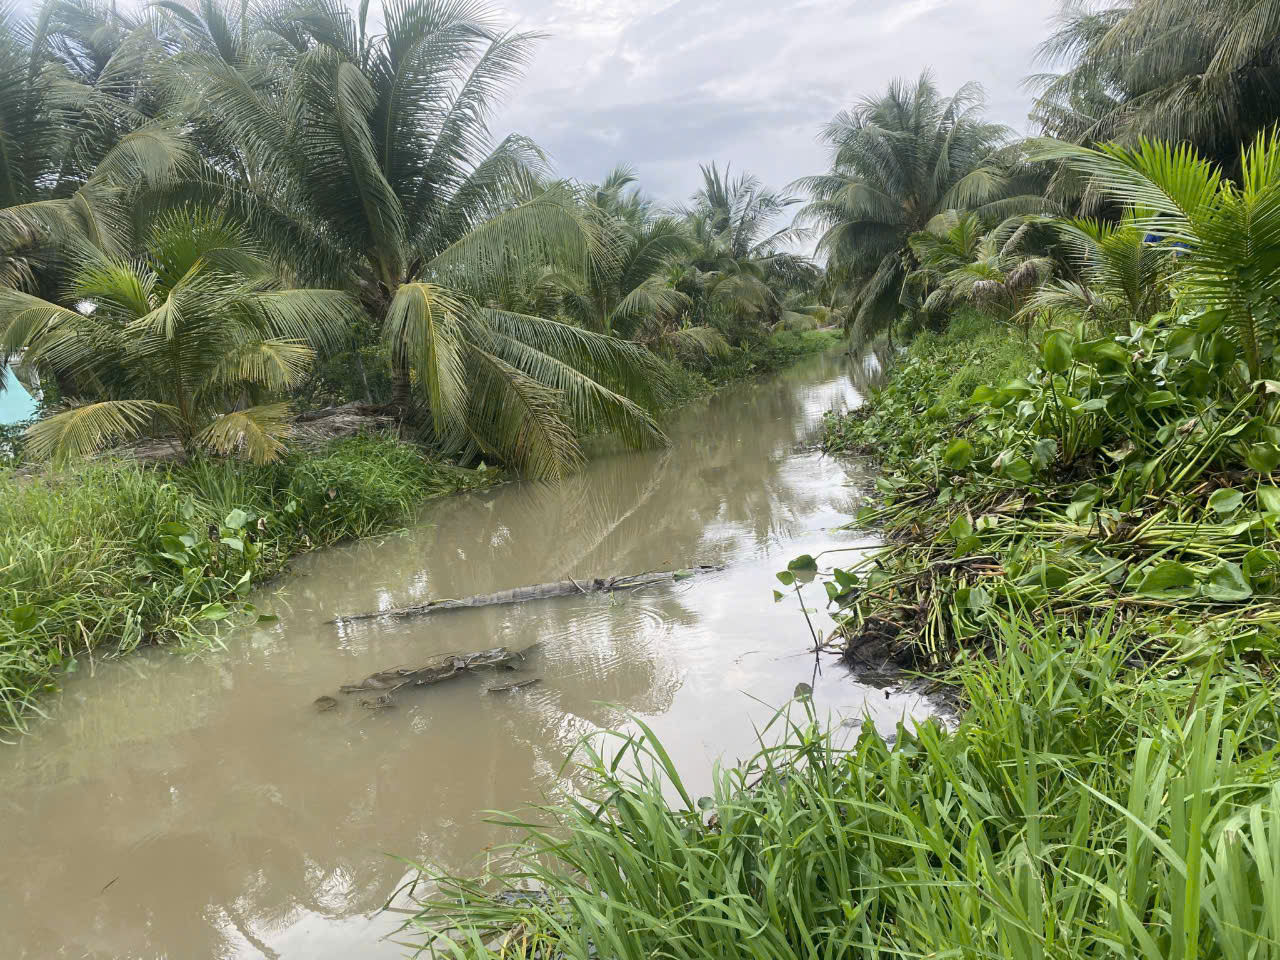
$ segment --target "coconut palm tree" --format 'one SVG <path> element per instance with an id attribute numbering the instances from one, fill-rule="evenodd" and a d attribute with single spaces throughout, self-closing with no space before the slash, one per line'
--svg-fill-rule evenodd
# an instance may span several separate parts
<path id="1" fill-rule="evenodd" d="M 175 124 L 155 117 L 156 99 L 149 94 L 148 69 L 157 56 L 157 37 L 146 20 L 130 21 L 108 9 L 70 0 L 51 0 L 33 17 L 22 17 L 12 8 L 0 9 L 0 284 L 49 298 L 59 291 L 65 277 L 68 250 L 84 243 L 123 256 L 134 232 L 133 214 L 147 206 L 142 199 L 167 192 L 196 169 L 194 157 Z M 73 395 L 77 387 L 65 372 L 58 376 L 61 393 Z"/>
<path id="2" fill-rule="evenodd" d="M 819 273 L 811 260 L 789 248 L 797 235 L 790 225 L 779 227 L 778 220 L 799 200 L 767 188 L 757 177 L 744 173 L 735 178 L 728 167 L 722 173 L 715 162 L 702 167 L 703 184 L 681 211 L 695 242 L 692 255 L 674 277 L 675 285 L 695 299 L 695 316 L 700 323 L 716 325 L 738 337 L 753 327 L 761 330 L 782 320 L 784 297 L 793 288 L 812 286 Z"/>
<path id="3" fill-rule="evenodd" d="M 270 265 L 240 229 L 221 215 L 190 209 L 155 217 L 136 256 L 125 258 L 85 245 L 79 251 L 65 296 L 55 303 L 13 288 L 0 288 L 0 356 L 20 354 L 39 370 L 69 374 L 93 396 L 31 426 L 28 447 L 34 455 L 63 460 L 157 431 L 176 434 L 187 452 L 241 453 L 259 463 L 278 457 L 288 428 L 288 405 L 275 401 L 305 374 L 318 350 L 336 349 L 358 304 L 341 290 L 278 289 Z"/>
<path id="4" fill-rule="evenodd" d="M 1200 152 L 1234 172 L 1240 145 L 1280 120 L 1280 2 L 1276 0 L 1134 0 L 1114 6 L 1069 0 L 1063 4 L 1057 28 L 1040 49 L 1040 57 L 1048 66 L 1064 65 L 1062 73 L 1047 72 L 1031 79 L 1039 91 L 1033 114 L 1048 135 L 1086 145 L 1115 140 L 1134 145 L 1139 137 L 1196 143 Z"/>
<path id="5" fill-rule="evenodd" d="M 636 182 L 635 172 L 626 166 L 613 169 L 601 184 L 587 187 L 589 210 L 612 254 L 589 262 L 585 271 L 576 276 L 561 273 L 560 310 L 580 326 L 629 339 L 648 320 L 660 320 L 683 314 L 689 307 L 688 298 L 667 283 L 666 269 L 671 261 L 690 254 L 693 245 L 681 222 L 673 216 L 657 213 L 652 203 L 636 189 L 626 189 Z"/>
<path id="6" fill-rule="evenodd" d="M 984 101 L 980 86 L 967 84 L 951 97 L 942 97 L 926 71 L 916 82 L 894 81 L 884 94 L 868 97 L 835 117 L 822 133 L 832 153 L 831 169 L 827 173 L 802 179 L 796 184 L 811 196 L 798 221 L 819 231 L 818 250 L 828 258 L 829 268 L 846 277 L 853 287 L 850 307 L 853 338 L 863 341 L 888 328 L 898 314 L 904 278 L 917 266 L 909 241 L 945 211 L 973 211 L 989 221 L 1044 206 L 1042 196 L 1013 158 L 1002 158 L 999 152 L 1009 141 L 1008 129 L 982 119 Z"/>
<path id="7" fill-rule="evenodd" d="M 541 183 L 542 155 L 529 140 L 515 135 L 493 144 L 486 121 L 497 97 L 529 59 L 537 35 L 501 31 L 486 6 L 462 0 L 387 0 L 378 33 L 368 30 L 369 4 L 353 13 L 335 0 L 323 0 L 300 10 L 266 17 L 279 75 L 247 79 L 246 67 L 222 57 L 192 55 L 183 66 L 195 87 L 204 120 L 225 133 L 242 160 L 228 188 L 235 208 L 304 281 L 344 285 L 353 290 L 380 331 L 393 366 L 393 403 L 403 413 L 413 406 L 437 446 L 448 451 L 491 453 L 540 477 L 559 475 L 579 461 L 578 432 L 598 428 L 614 429 L 634 444 L 661 442 L 664 436 L 643 407 L 658 401 L 666 382 L 660 362 L 639 347 L 598 332 L 497 307 L 494 292 L 529 268 L 549 265 L 581 273 L 612 255 L 572 186 Z"/>
<path id="8" fill-rule="evenodd" d="M 934 317 L 946 315 L 955 305 L 966 303 L 978 306 L 1002 319 L 1010 319 L 1021 306 L 1054 272 L 1053 257 L 1024 250 L 1024 244 L 1037 225 L 1034 219 L 1014 217 L 988 231 L 977 214 L 950 211 L 935 218 L 929 229 L 911 237 L 910 244 L 919 267 L 908 275 L 903 287 L 908 305 Z"/>

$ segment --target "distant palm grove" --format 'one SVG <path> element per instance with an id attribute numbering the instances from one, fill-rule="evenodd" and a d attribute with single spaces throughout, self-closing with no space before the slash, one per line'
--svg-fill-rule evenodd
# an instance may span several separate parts
<path id="1" fill-rule="evenodd" d="M 831 163 L 779 192 L 715 162 L 702 169 L 704 185 L 683 207 L 665 208 L 644 194 L 626 165 L 590 184 L 556 179 L 538 145 L 521 135 L 493 138 L 487 120 L 537 49 L 536 35 L 510 31 L 485 5 L 451 0 L 400 0 L 383 4 L 167 2 L 129 7 L 78 0 L 53 0 L 33 12 L 12 6 L 0 13 L 0 356 L 44 395 L 44 414 L 22 437 L 28 457 L 60 461 L 150 436 L 175 437 L 185 449 L 267 462 L 281 456 L 293 417 L 304 407 L 358 401 L 377 406 L 436 454 L 465 462 L 493 459 L 535 476 L 559 476 L 579 462 L 582 436 L 609 431 L 636 446 L 664 441 L 654 416 L 701 375 L 780 330 L 842 325 L 857 344 L 942 324 L 963 303 L 1027 324 L 1065 309 L 1105 314 L 1121 299 L 1140 314 L 1163 305 L 1143 271 L 1161 273 L 1164 251 L 1145 254 L 1149 196 L 1107 197 L 1061 146 L 1184 142 L 1229 178 L 1241 175 L 1240 146 L 1276 122 L 1280 24 L 1267 2 L 1170 0 L 1099 6 L 1069 2 L 1040 53 L 1053 72 L 1032 78 L 1040 139 L 1022 140 L 984 117 L 982 91 L 972 84 L 945 96 L 925 74 L 854 102 L 822 131 Z"/>

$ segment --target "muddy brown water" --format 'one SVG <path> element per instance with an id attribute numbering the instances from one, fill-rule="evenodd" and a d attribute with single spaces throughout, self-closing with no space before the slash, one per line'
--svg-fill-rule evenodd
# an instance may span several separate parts
<path id="1" fill-rule="evenodd" d="M 774 603 L 775 572 L 797 553 L 869 545 L 866 535 L 834 531 L 872 479 L 855 467 L 824 458 L 812 448 L 824 409 L 859 402 L 852 362 L 838 355 L 813 358 L 767 382 L 736 388 L 683 412 L 672 425 L 670 450 L 603 454 L 580 475 L 558 485 L 519 483 L 438 501 L 405 533 L 317 553 L 257 600 L 281 619 L 229 634 L 225 651 L 193 658 L 154 650 L 80 669 L 30 736 L 0 751 L 0 958 L 349 958 L 405 955 L 391 935 L 401 918 L 378 910 L 411 872 L 396 856 L 468 873 L 482 869 L 486 849 L 511 837 L 483 820 L 485 810 L 511 810 L 571 787 L 561 763 L 579 737 L 639 715 L 655 728 L 695 788 L 707 784 L 712 761 L 751 753 L 755 731 L 814 671 L 808 632 L 796 599 Z M 557 580 L 700 564 L 726 564 L 722 572 L 636 593 L 560 598 L 512 606 L 444 613 L 419 621 L 332 626 L 333 615 Z M 541 683 L 505 694 L 485 694 L 488 676 L 462 676 L 444 685 L 396 694 L 397 707 L 372 714 L 336 692 L 339 684 L 441 652 L 536 644 L 527 672 Z M 926 707 L 910 697 L 860 685 L 829 661 L 815 687 L 815 703 L 836 722 L 869 714 L 883 729 Z M 339 708 L 319 714 L 311 702 L 322 693 L 340 697 Z"/>

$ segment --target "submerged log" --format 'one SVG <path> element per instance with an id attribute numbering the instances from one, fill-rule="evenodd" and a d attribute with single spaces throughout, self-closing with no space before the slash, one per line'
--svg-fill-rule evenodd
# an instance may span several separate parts
<path id="1" fill-rule="evenodd" d="M 724 569 L 724 565 L 700 565 L 692 568 L 670 571 L 653 571 L 634 575 L 586 579 L 573 579 L 521 587 L 490 594 L 478 595 L 460 599 L 442 599 L 415 605 L 388 609 L 383 611 L 337 617 L 330 622 L 339 624 L 384 618 L 408 618 L 428 615 L 436 612 L 524 602 L 530 600 L 599 592 L 611 592 L 676 582 L 691 577 Z"/>
<path id="2" fill-rule="evenodd" d="M 536 677 L 505 684 L 489 686 L 486 690 L 488 694 L 510 692 L 531 686 L 541 682 L 541 678 Z"/>
<path id="3" fill-rule="evenodd" d="M 417 667 L 397 667 L 372 674 L 357 683 L 343 685 L 338 689 L 345 694 L 375 692 L 388 695 L 406 686 L 419 686 L 437 683 L 451 678 L 467 671 L 488 668 L 498 668 L 517 669 L 525 660 L 524 652 L 513 652 L 504 646 L 491 649 L 468 653 L 449 653 L 434 657 Z"/>

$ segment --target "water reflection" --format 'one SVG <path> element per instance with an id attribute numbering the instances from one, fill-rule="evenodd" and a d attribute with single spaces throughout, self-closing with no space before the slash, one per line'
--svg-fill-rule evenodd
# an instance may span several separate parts
<path id="1" fill-rule="evenodd" d="M 571 787 L 562 774 L 563 757 L 582 736 L 636 713 L 649 717 L 679 761 L 695 772 L 723 751 L 745 753 L 769 703 L 781 703 L 810 669 L 807 634 L 795 602 L 772 603 L 773 574 L 790 556 L 827 546 L 867 479 L 811 450 L 822 411 L 836 402 L 856 403 L 848 359 L 827 356 L 770 383 L 736 389 L 688 411 L 673 425 L 671 450 L 609 455 L 563 484 L 512 484 L 435 504 L 410 532 L 313 555 L 262 602 L 281 613 L 279 623 L 234 635 L 220 655 L 192 659 L 154 651 L 76 675 L 35 735 L 0 751 L 0 788 L 5 799 L 0 837 L 9 867 L 0 878 L 0 921 L 8 957 L 346 957 L 399 949 L 376 940 L 395 924 L 375 914 L 405 872 L 388 852 L 463 870 L 502 835 L 483 822 L 481 810 L 514 808 Z M 450 650 L 535 645 L 528 669 L 541 683 L 509 695 L 486 694 L 483 676 L 399 695 L 397 708 L 373 715 L 347 699 L 333 713 L 315 713 L 310 700 L 375 671 Z M 684 566 L 695 562 L 727 564 L 725 571 L 663 589 L 462 611 L 415 622 L 331 625 L 332 616 L 432 598 L 494 591 L 529 583 Z M 829 707 L 858 715 L 867 706 L 890 724 L 908 704 L 862 689 L 829 668 L 817 694 Z"/>

